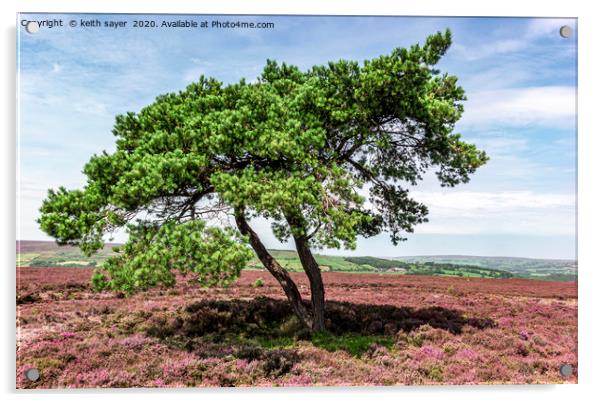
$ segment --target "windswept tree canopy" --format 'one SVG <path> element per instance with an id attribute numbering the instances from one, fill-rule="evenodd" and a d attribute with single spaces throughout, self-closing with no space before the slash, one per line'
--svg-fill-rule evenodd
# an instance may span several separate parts
<path id="1" fill-rule="evenodd" d="M 442 186 L 452 186 L 468 181 L 471 174 L 488 159 L 484 153 L 452 132 L 461 115 L 464 93 L 456 78 L 433 68 L 451 45 L 450 31 L 429 36 L 423 45 L 394 49 L 391 53 L 362 63 L 342 60 L 302 71 L 295 66 L 268 61 L 258 81 L 225 85 L 212 78 L 203 77 L 180 92 L 163 95 L 138 112 L 117 116 L 113 131 L 116 138 L 116 152 L 94 155 L 83 169 L 88 181 L 82 190 L 51 189 L 42 206 L 39 222 L 43 230 L 61 243 L 76 244 L 89 254 L 102 247 L 104 234 L 129 224 L 130 240 L 118 256 L 105 263 L 106 273 L 96 277 L 97 285 L 132 291 L 161 283 L 172 284 L 174 269 L 193 270 L 204 284 L 223 283 L 235 278 L 250 256 L 244 237 L 233 230 L 206 226 L 204 221 L 214 213 L 238 211 L 247 218 L 260 216 L 271 219 L 274 234 L 282 241 L 294 235 L 317 247 L 355 247 L 357 237 L 388 232 L 396 245 L 414 226 L 426 221 L 427 207 L 409 197 L 407 187 L 416 184 L 429 169 L 435 169 Z"/>

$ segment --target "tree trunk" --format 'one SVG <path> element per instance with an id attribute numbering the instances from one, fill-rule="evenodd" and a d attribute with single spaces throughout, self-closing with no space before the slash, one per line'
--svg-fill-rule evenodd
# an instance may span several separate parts
<path id="1" fill-rule="evenodd" d="M 286 219 L 290 227 L 294 239 L 297 252 L 301 263 L 310 283 L 311 292 L 312 310 L 313 321 L 312 326 L 312 331 L 323 331 L 326 329 L 325 324 L 325 295 L 323 282 L 319 266 L 312 253 L 307 239 L 305 235 L 305 228 L 301 218 L 297 215 L 293 213 L 285 213 Z M 296 233 L 297 229 L 302 229 L 302 234 Z"/>
<path id="2" fill-rule="evenodd" d="M 310 283 L 313 319 L 312 328 L 313 331 L 323 331 L 326 329 L 325 324 L 325 295 L 323 282 L 320 269 L 318 264 L 314 258 L 306 240 L 303 238 L 294 236 L 294 239 L 299 258 Z"/>
<path id="3" fill-rule="evenodd" d="M 237 208 L 235 211 L 235 221 L 240 232 L 244 235 L 249 236 L 251 246 L 264 266 L 279 283 L 283 289 L 292 307 L 295 314 L 305 326 L 311 329 L 315 326 L 312 323 L 312 318 L 307 309 L 303 304 L 301 295 L 296 285 L 288 273 L 268 251 L 263 244 L 254 230 L 249 225 L 245 218 L 243 209 Z M 312 304 L 313 302 L 313 286 L 312 288 Z"/>

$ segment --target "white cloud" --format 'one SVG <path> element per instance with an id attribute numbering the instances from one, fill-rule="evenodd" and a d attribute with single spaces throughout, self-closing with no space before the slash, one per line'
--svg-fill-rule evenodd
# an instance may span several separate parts
<path id="1" fill-rule="evenodd" d="M 205 68 L 201 67 L 195 67 L 189 69 L 184 72 L 183 79 L 186 83 L 189 83 L 198 81 L 201 75 L 205 75 L 207 74 Z"/>
<path id="2" fill-rule="evenodd" d="M 475 192 L 471 191 L 451 192 L 427 192 L 415 191 L 411 193 L 418 199 L 433 207 L 457 211 L 467 211 L 471 213 L 476 210 L 491 211 L 496 211 L 521 208 L 530 208 L 537 209 L 559 207 L 569 207 L 575 205 L 575 198 L 573 194 L 541 194 L 528 191 L 498 192 L 500 193 L 488 192 Z"/>
<path id="3" fill-rule="evenodd" d="M 106 117 L 112 120 L 112 114 L 108 112 L 105 104 L 96 100 L 92 98 L 85 98 L 78 101 L 73 102 L 72 105 L 73 108 L 76 112 L 84 114 L 92 114 Z"/>
<path id="4" fill-rule="evenodd" d="M 556 127 L 561 126 L 565 128 L 574 126 L 576 113 L 576 95 L 575 88 L 568 86 L 546 86 L 540 87 L 513 88 L 468 93 L 468 100 L 465 104 L 465 112 L 459 123 L 463 125 L 490 124 L 516 126 L 522 126 L 533 125 L 546 127 L 551 126 Z"/>
<path id="5" fill-rule="evenodd" d="M 32 178 L 22 174 L 20 179 L 17 183 L 17 187 L 20 191 L 21 200 L 31 200 L 32 202 L 36 202 L 40 205 L 47 195 L 48 189 L 52 188 L 56 189 L 61 186 L 63 186 L 69 189 L 80 188 L 86 183 L 82 175 L 81 180 L 67 179 L 62 179 L 45 180 L 37 178 Z"/>
<path id="6" fill-rule="evenodd" d="M 505 65 L 499 65 L 491 68 L 481 69 L 477 72 L 460 77 L 460 85 L 469 92 L 473 90 L 480 91 L 517 87 L 530 79 L 535 75 L 541 76 L 543 69 L 539 66 L 534 67 L 529 64 L 521 63 L 515 63 L 511 66 Z"/>
<path id="7" fill-rule="evenodd" d="M 528 149 L 529 145 L 528 140 L 524 138 L 505 137 L 500 135 L 501 136 L 487 137 L 479 137 L 475 141 L 479 147 L 486 150 L 489 155 L 503 156 L 512 155 L 516 155 L 517 151 L 523 151 Z"/>
<path id="8" fill-rule="evenodd" d="M 427 192 L 414 191 L 411 195 L 429 207 L 429 223 L 421 225 L 416 228 L 416 233 L 443 234 L 491 234 L 496 233 L 524 235 L 575 235 L 575 213 L 576 199 L 574 194 L 551 193 L 543 194 L 527 191 L 501 192 L 473 192 L 469 191 Z"/>
<path id="9" fill-rule="evenodd" d="M 514 52 L 521 50 L 528 46 L 527 42 L 521 38 L 522 39 L 507 39 L 495 41 L 490 41 L 485 44 L 478 46 L 464 46 L 460 44 L 457 44 L 452 47 L 452 52 L 458 52 L 466 61 L 473 61 L 499 54 Z"/>
<path id="10" fill-rule="evenodd" d="M 216 69 L 217 66 L 213 63 L 209 61 L 201 59 L 197 57 L 192 57 L 190 60 L 190 67 L 184 71 L 183 80 L 187 83 L 196 82 L 201 75 L 211 76 L 211 71 Z"/>

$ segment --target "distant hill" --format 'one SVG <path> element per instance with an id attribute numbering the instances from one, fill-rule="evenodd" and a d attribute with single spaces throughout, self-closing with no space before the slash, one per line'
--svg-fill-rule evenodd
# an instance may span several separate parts
<path id="1" fill-rule="evenodd" d="M 56 242 L 52 241 L 40 241 L 24 240 L 22 241 L 16 241 L 16 251 L 23 253 L 32 252 L 36 253 L 45 252 L 53 252 L 65 250 L 75 251 L 80 249 L 75 246 L 64 245 L 66 246 L 59 246 Z M 104 249 L 107 251 L 111 251 L 112 247 L 123 245 L 119 243 L 106 243 Z"/>
<path id="2" fill-rule="evenodd" d="M 56 242 L 48 241 L 35 241 L 23 240 L 16 242 L 17 266 L 46 267 L 53 266 L 76 267 L 93 267 L 101 263 L 110 256 L 115 254 L 111 249 L 119 244 L 116 243 L 109 243 L 105 244 L 104 248 L 91 257 L 86 257 L 77 246 L 59 246 Z"/>
<path id="3" fill-rule="evenodd" d="M 567 260 L 550 260 L 504 257 L 452 256 L 426 256 L 400 257 L 392 259 L 367 256 L 362 257 L 334 256 L 315 254 L 315 258 L 323 271 L 350 272 L 360 273 L 377 272 L 391 274 L 404 274 L 434 276 L 450 276 L 492 278 L 505 278 L 520 277 L 543 280 L 576 281 L 576 262 Z M 58 246 L 55 242 L 43 241 L 21 241 L 16 244 L 18 266 L 41 267 L 94 267 L 99 265 L 106 259 L 115 254 L 113 247 L 120 244 L 108 244 L 93 256 L 87 257 L 75 246 Z M 276 259 L 290 272 L 303 271 L 296 252 L 291 250 L 270 250 Z M 264 269 L 259 259 L 253 259 L 248 265 L 247 269 Z"/>
<path id="4" fill-rule="evenodd" d="M 511 273 L 519 277 L 524 277 L 534 279 L 538 279 L 564 281 L 572 281 L 577 279 L 577 268 L 578 264 L 576 260 L 560 259 L 545 259 L 514 257 L 484 256 L 448 255 L 440 255 L 436 256 L 418 256 L 396 257 L 395 260 L 407 262 L 422 263 L 426 263 L 430 262 L 440 264 L 471 265 L 486 268 L 503 270 Z"/>

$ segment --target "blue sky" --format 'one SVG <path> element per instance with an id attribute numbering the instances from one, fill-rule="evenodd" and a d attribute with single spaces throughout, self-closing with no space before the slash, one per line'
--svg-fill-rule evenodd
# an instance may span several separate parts
<path id="1" fill-rule="evenodd" d="M 332 60 L 353 59 L 362 61 L 391 51 L 395 47 L 422 42 L 427 35 L 449 27 L 453 35 L 453 45 L 438 67 L 458 77 L 468 96 L 463 117 L 455 128 L 465 139 L 486 150 L 492 160 L 475 174 L 470 183 L 451 189 L 441 188 L 432 175 L 411 190 L 415 198 L 429 205 L 431 221 L 418 227 L 401 246 L 393 247 L 385 235 L 359 241 L 357 250 L 327 250 L 323 253 L 388 256 L 442 254 L 500 255 L 548 258 L 575 258 L 576 162 L 576 74 L 577 42 L 576 20 L 505 18 L 485 18 L 232 16 L 40 15 L 26 14 L 19 19 L 40 20 L 56 18 L 64 21 L 86 19 L 128 21 L 129 28 L 116 30 L 107 28 L 44 28 L 32 35 L 19 28 L 18 40 L 19 84 L 19 217 L 16 235 L 22 239 L 48 239 L 35 224 L 39 206 L 49 187 L 81 187 L 86 181 L 80 170 L 92 154 L 114 150 L 112 130 L 115 115 L 138 110 L 160 94 L 180 90 L 203 74 L 214 77 L 225 83 L 255 79 L 268 58 L 297 65 L 303 69 Z M 142 19 L 159 21 L 180 19 L 273 22 L 275 29 L 235 29 L 131 28 L 132 21 Z M 287 248 L 270 235 L 268 222 L 252 222 L 271 248 Z M 569 24 L 576 32 L 569 40 L 559 36 L 559 27 Z"/>

